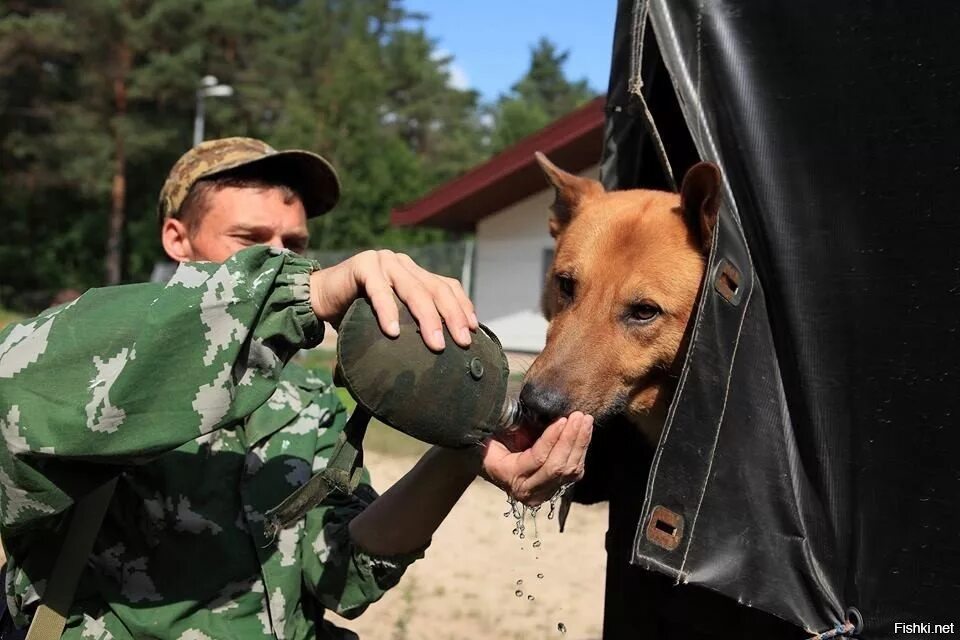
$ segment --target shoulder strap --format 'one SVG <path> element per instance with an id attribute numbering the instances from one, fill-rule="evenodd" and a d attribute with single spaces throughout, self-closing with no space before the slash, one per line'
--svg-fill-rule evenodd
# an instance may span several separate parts
<path id="1" fill-rule="evenodd" d="M 339 492 L 348 496 L 358 487 L 363 471 L 363 456 L 362 443 L 371 415 L 358 404 L 339 436 L 326 468 L 315 475 L 278 505 L 265 513 L 265 535 L 270 542 L 276 539 L 280 531 L 299 520 L 309 511 L 325 500 L 330 493 Z"/>
<path id="2" fill-rule="evenodd" d="M 94 542 L 100 529 L 117 483 L 116 477 L 82 498 L 75 506 L 68 531 L 45 590 L 43 600 L 34 615 L 26 640 L 60 640 L 69 610 L 73 600 L 80 575 L 92 551 Z"/>

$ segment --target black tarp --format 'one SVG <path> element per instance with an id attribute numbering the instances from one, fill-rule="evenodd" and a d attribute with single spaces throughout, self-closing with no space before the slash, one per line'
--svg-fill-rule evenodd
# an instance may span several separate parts
<path id="1" fill-rule="evenodd" d="M 623 428 L 596 435 L 579 500 L 611 499 L 605 637 L 805 637 L 849 622 L 848 608 L 855 607 L 864 619 L 860 638 L 908 638 L 898 624 L 923 624 L 912 637 L 934 637 L 940 623 L 960 634 L 960 443 L 960 205 L 960 4 L 953 2 L 823 2 L 662 0 L 645 4 L 620 1 L 610 87 L 603 173 L 607 187 L 665 186 L 638 94 L 645 96 L 678 181 L 695 156 L 718 163 L 727 181 L 721 219 L 679 387 L 660 444 L 653 453 Z M 646 531 L 657 505 L 679 516 L 678 546 L 672 551 L 652 542 Z M 740 277 L 733 303 L 722 296 L 714 282 L 720 264 L 731 264 Z"/>

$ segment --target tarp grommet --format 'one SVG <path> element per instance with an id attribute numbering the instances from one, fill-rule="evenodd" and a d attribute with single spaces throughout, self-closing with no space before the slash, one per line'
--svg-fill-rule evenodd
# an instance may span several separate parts
<path id="1" fill-rule="evenodd" d="M 845 615 L 846 621 L 852 624 L 854 628 L 851 633 L 854 635 L 861 633 L 863 629 L 863 617 L 859 610 L 855 607 L 851 606 L 846 609 Z"/>
<path id="2" fill-rule="evenodd" d="M 646 529 L 646 537 L 649 541 L 666 550 L 672 551 L 678 548 L 683 537 L 684 523 L 683 516 L 661 505 L 657 505 L 651 510 Z"/>
<path id="3" fill-rule="evenodd" d="M 714 273 L 714 288 L 727 302 L 735 306 L 739 304 L 743 290 L 741 272 L 732 262 L 725 258 L 721 258 L 716 267 Z"/>

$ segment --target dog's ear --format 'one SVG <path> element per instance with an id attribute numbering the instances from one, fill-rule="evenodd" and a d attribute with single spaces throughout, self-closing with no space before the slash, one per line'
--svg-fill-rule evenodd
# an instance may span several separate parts
<path id="1" fill-rule="evenodd" d="M 580 177 L 562 170 L 555 165 L 542 153 L 538 151 L 534 154 L 536 159 L 547 179 L 555 189 L 555 200 L 551 207 L 553 213 L 549 223 L 551 236 L 558 237 L 576 214 L 579 205 L 586 197 L 604 193 L 603 187 L 598 181 Z"/>
<path id="2" fill-rule="evenodd" d="M 688 170 L 684 177 L 681 189 L 681 207 L 685 220 L 698 239 L 698 243 L 705 254 L 709 253 L 720 207 L 722 179 L 719 168 L 714 163 L 700 162 Z"/>

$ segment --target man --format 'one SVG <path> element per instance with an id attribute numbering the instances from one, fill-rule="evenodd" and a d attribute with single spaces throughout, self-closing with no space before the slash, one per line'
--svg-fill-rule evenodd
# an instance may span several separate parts
<path id="1" fill-rule="evenodd" d="M 274 539 L 264 534 L 264 515 L 326 464 L 346 417 L 329 382 L 289 362 L 296 351 L 318 344 L 326 321 L 336 326 L 351 302 L 362 295 L 370 299 L 385 335 L 398 334 L 396 295 L 412 310 L 428 348 L 444 349 L 443 322 L 458 345 L 466 346 L 478 324 L 471 304 L 458 282 L 428 273 L 406 257 L 388 252 L 365 252 L 327 270 L 296 254 L 308 245 L 306 218 L 328 212 L 338 200 L 340 182 L 322 157 L 302 151 L 277 152 L 257 140 L 233 138 L 200 144 L 175 163 L 161 193 L 159 210 L 163 248 L 180 266 L 168 285 L 144 284 L 91 290 L 78 299 L 0 332 L 0 427 L 6 444 L 0 451 L 0 532 L 8 550 L 6 597 L 17 626 L 28 625 L 64 539 L 64 520 L 74 502 L 110 478 L 120 476 L 70 613 L 64 638 L 336 638 L 347 634 L 322 618 L 326 608 L 353 617 L 397 583 L 409 562 L 422 557 L 431 535 L 478 472 L 526 503 L 536 504 L 581 475 L 593 419 L 577 413 L 550 426 L 530 450 L 514 454 L 495 441 L 481 451 L 430 450 L 405 477 L 379 498 L 366 482 L 352 496 L 333 495 Z"/>

